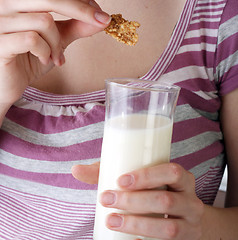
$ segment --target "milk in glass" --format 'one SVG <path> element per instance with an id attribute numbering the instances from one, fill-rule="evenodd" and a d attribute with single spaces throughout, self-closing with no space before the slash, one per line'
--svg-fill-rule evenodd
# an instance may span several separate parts
<path id="1" fill-rule="evenodd" d="M 169 161 L 170 157 L 170 151 L 172 131 L 172 120 L 167 117 L 159 115 L 133 114 L 112 118 L 107 121 L 104 130 L 104 135 L 102 149 L 100 172 L 100 177 L 98 189 L 98 194 L 106 190 L 112 190 L 119 189 L 117 185 L 117 180 L 121 175 L 140 168 L 145 167 L 152 166 Z M 98 201 L 97 206 L 94 231 L 94 240 L 135 240 L 137 236 L 118 232 L 110 230 L 105 226 L 106 216 L 110 213 L 126 213 L 120 210 L 103 207 Z M 150 240 L 151 238 L 139 237 L 146 240 Z"/>

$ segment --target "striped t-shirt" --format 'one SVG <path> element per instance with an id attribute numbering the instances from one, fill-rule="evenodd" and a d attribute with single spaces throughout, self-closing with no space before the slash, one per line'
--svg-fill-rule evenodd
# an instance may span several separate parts
<path id="1" fill-rule="evenodd" d="M 51 240 L 56 239 L 68 240 L 81 239 L 92 239 L 97 185 L 91 185 L 80 182 L 74 179 L 71 174 L 71 167 L 76 164 L 90 164 L 100 160 L 105 110 L 105 91 L 99 91 L 86 94 L 65 96 L 47 93 L 28 87 L 22 98 L 11 107 L 7 114 L 0 131 L 0 239 L 35 240 L 47 239 Z M 181 90 L 175 115 L 171 156 L 171 160 L 180 164 L 195 175 L 197 196 L 208 204 L 212 204 L 219 186 L 225 166 L 225 158 L 223 140 L 219 122 L 219 111 L 221 104 L 220 96 L 228 93 L 238 86 L 238 0 L 187 0 L 186 4 L 172 35 L 169 44 L 157 62 L 142 79 L 156 81 L 165 80 L 180 86 Z"/>

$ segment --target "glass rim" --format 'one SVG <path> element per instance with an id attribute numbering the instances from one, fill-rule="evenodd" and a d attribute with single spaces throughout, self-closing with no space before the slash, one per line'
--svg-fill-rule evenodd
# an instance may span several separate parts
<path id="1" fill-rule="evenodd" d="M 178 86 L 168 82 L 162 81 L 155 81 L 133 78 L 109 78 L 105 80 L 106 84 L 108 84 L 117 86 L 125 88 L 138 90 L 145 91 L 167 92 L 178 92 L 181 88 Z M 145 84 L 145 86 L 128 85 L 131 83 L 132 84 L 137 84 L 135 83 L 141 84 Z M 150 85 L 151 86 L 146 86 L 146 85 Z"/>

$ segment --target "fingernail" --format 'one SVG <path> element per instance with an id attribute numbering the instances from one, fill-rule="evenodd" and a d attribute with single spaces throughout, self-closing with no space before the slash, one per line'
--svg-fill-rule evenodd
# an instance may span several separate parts
<path id="1" fill-rule="evenodd" d="M 116 199 L 116 195 L 112 192 L 107 191 L 109 192 L 104 192 L 101 194 L 100 201 L 103 205 L 111 205 L 115 203 Z"/>
<path id="2" fill-rule="evenodd" d="M 128 187 L 134 183 L 134 179 L 133 175 L 125 175 L 121 176 L 118 180 L 118 182 L 119 186 L 124 187 Z"/>
<path id="3" fill-rule="evenodd" d="M 107 223 L 109 227 L 114 228 L 118 228 L 122 226 L 123 221 L 123 217 L 119 215 L 113 214 L 114 215 L 110 215 L 107 220 Z"/>
<path id="4" fill-rule="evenodd" d="M 103 12 L 95 12 L 95 19 L 100 22 L 104 24 L 106 24 L 110 23 L 111 19 L 111 18 L 107 13 Z"/>

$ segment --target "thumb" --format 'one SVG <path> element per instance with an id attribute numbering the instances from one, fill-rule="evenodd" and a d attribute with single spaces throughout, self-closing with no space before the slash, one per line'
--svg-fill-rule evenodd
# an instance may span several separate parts
<path id="1" fill-rule="evenodd" d="M 90 165 L 76 165 L 72 167 L 71 172 L 72 170 L 72 175 L 78 180 L 82 182 L 84 182 L 90 184 L 96 184 L 98 183 L 99 171 L 100 163 L 98 162 L 95 163 Z"/>

